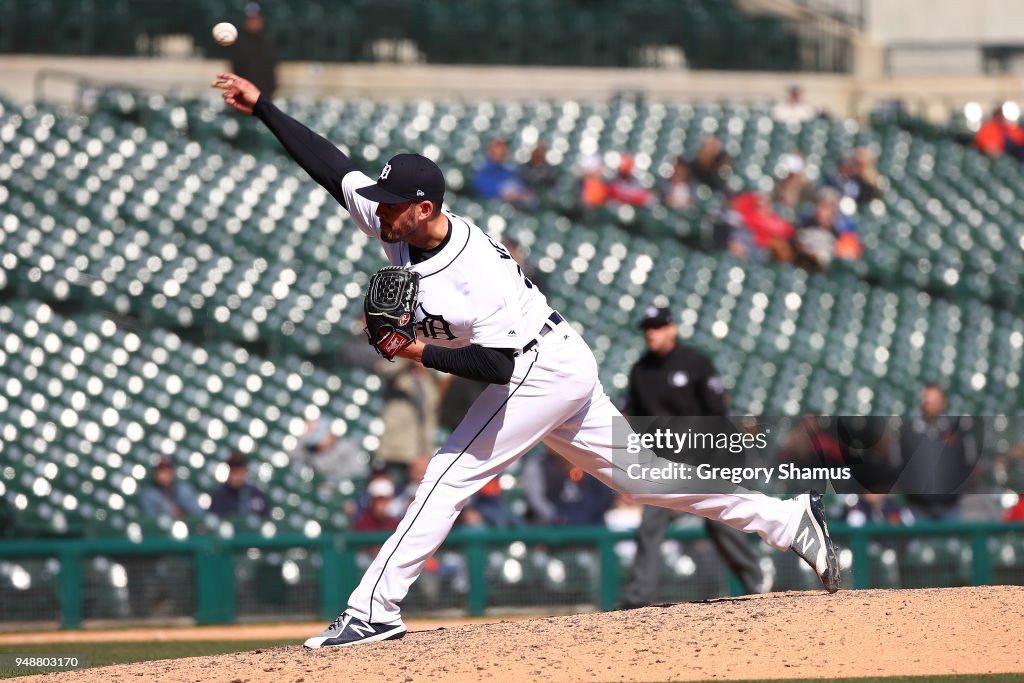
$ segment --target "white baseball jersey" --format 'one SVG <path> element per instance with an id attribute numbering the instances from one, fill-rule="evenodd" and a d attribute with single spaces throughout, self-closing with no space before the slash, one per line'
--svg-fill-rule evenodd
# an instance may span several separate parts
<path id="1" fill-rule="evenodd" d="M 621 416 L 600 385 L 596 360 L 584 340 L 563 320 L 543 335 L 539 334 L 552 313 L 542 293 L 521 275 L 519 268 L 502 247 L 460 216 L 445 212 L 452 224 L 451 238 L 436 255 L 411 266 L 408 243 L 382 244 L 391 264 L 410 267 L 421 275 L 418 310 L 418 336 L 426 343 L 456 347 L 474 343 L 488 347 L 522 349 L 536 339 L 530 350 L 517 355 L 511 379 L 507 385 L 489 384 L 433 458 L 397 531 L 386 541 L 349 598 L 347 613 L 366 622 L 400 624 L 400 603 L 432 554 L 441 545 L 464 506 L 477 491 L 540 441 L 610 487 L 617 488 L 626 466 L 614 461 L 613 419 Z M 630 493 L 634 501 L 697 514 L 758 535 L 775 548 L 787 549 L 794 540 L 804 504 L 798 499 L 784 501 L 758 494 Z M 355 171 L 345 174 L 342 185 L 347 206 L 360 230 L 379 239 L 378 205 L 355 192 L 375 181 Z"/>
<path id="2" fill-rule="evenodd" d="M 407 267 L 420 274 L 418 304 L 416 309 L 417 337 L 423 342 L 452 348 L 472 344 L 493 348 L 520 349 L 535 338 L 551 311 L 543 294 L 524 275 L 505 247 L 488 236 L 479 228 L 460 217 L 444 210 L 453 228 L 448 242 L 439 253 L 418 264 L 411 264 L 408 243 L 381 243 L 391 264 Z M 377 204 L 356 193 L 357 189 L 374 183 L 373 179 L 358 171 L 345 175 L 342 186 L 349 211 L 360 230 L 373 237 L 380 239 L 380 223 L 375 213 Z"/>

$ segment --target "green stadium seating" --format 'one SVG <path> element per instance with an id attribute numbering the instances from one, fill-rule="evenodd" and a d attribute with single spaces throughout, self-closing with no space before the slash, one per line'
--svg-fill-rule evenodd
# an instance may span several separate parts
<path id="1" fill-rule="evenodd" d="M 765 109 L 728 103 L 673 104 L 624 97 L 605 103 L 537 99 L 523 102 L 418 99 L 404 102 L 282 100 L 281 106 L 338 142 L 363 166 L 373 170 L 395 148 L 419 149 L 439 160 L 450 182 L 452 207 L 483 227 L 518 238 L 538 267 L 550 302 L 579 327 L 595 351 L 607 390 L 619 394 L 643 344 L 634 330 L 638 308 L 658 298 L 674 307 L 685 340 L 712 351 L 738 413 L 794 415 L 807 410 L 840 413 L 902 413 L 913 409 L 922 379 L 946 381 L 955 412 L 1013 415 L 1021 406 L 1024 327 L 1014 307 L 1021 276 L 1019 166 L 889 125 L 863 129 L 851 122 L 815 120 L 794 128 L 775 123 Z M 275 529 L 343 528 L 340 503 L 354 491 L 318 498 L 314 483 L 273 458 L 294 438 L 289 421 L 315 403 L 371 447 L 380 381 L 338 359 L 359 329 L 361 285 L 384 258 L 330 197 L 281 154 L 268 134 L 238 141 L 245 133 L 214 98 L 174 99 L 111 90 L 98 99 L 95 112 L 77 117 L 49 106 L 0 104 L 0 400 L 13 426 L 0 433 L 0 462 L 29 462 L 25 470 L 0 481 L 19 506 L 22 527 L 46 534 L 89 533 L 100 527 L 144 533 L 133 501 L 157 453 L 170 453 L 202 490 L 212 487 L 220 457 L 229 446 L 262 453 L 259 480 L 274 491 Z M 735 155 L 735 183 L 760 188 L 781 155 L 798 146 L 816 171 L 824 172 L 846 151 L 862 143 L 880 151 L 879 168 L 890 183 L 885 198 L 857 214 L 867 251 L 863 262 L 812 275 L 789 267 L 742 261 L 710 249 L 704 224 L 719 202 L 705 194 L 685 213 L 658 208 L 575 210 L 573 169 L 593 140 L 601 151 L 632 151 L 642 180 L 653 185 L 675 155 L 690 154 L 711 131 L 721 135 Z M 472 197 L 470 178 L 490 136 L 505 135 L 519 159 L 541 138 L 553 154 L 563 179 L 535 213 Z M 258 377 L 263 391 L 246 389 Z"/>

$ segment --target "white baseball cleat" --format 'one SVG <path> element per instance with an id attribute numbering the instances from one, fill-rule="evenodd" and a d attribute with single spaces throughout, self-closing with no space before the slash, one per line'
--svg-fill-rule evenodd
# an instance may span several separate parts
<path id="1" fill-rule="evenodd" d="M 406 626 L 401 620 L 390 624 L 372 623 L 361 620 L 343 612 L 324 630 L 306 640 L 304 646 L 309 649 L 318 649 L 332 647 L 342 647 L 402 638 L 406 632 Z"/>
<path id="2" fill-rule="evenodd" d="M 801 496 L 805 507 L 797 531 L 796 537 L 791 547 L 795 553 L 811 566 L 821 581 L 826 591 L 830 593 L 836 592 L 840 588 L 841 574 L 836 550 L 827 528 L 821 494 L 812 491 Z"/>

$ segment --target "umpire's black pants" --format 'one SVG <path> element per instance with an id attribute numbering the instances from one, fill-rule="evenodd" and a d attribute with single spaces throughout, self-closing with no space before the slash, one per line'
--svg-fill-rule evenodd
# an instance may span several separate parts
<path id="1" fill-rule="evenodd" d="M 652 604 L 658 601 L 661 567 L 661 547 L 667 526 L 681 513 L 665 508 L 645 505 L 635 539 L 637 548 L 634 563 L 620 603 L 625 607 L 634 607 Z M 758 593 L 764 591 L 763 581 L 764 577 L 746 533 L 709 520 L 704 520 L 706 532 L 720 555 L 737 577 L 747 593 Z"/>

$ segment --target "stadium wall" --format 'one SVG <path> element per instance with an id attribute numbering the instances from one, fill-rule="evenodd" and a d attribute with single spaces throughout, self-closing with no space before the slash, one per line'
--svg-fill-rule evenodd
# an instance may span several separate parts
<path id="1" fill-rule="evenodd" d="M 572 97 L 580 99 L 605 99 L 617 93 L 635 93 L 662 100 L 706 101 L 713 100 L 763 102 L 779 98 L 791 83 L 801 84 L 808 102 L 838 116 L 864 117 L 881 102 L 900 99 L 909 111 L 939 123 L 947 120 L 950 110 L 974 100 L 985 106 L 1006 100 L 1016 100 L 1024 90 L 1024 77 L 1013 75 L 974 77 L 909 76 L 894 78 L 813 74 L 719 72 L 655 69 L 607 69 L 488 67 L 382 64 L 327 64 L 292 62 L 280 66 L 281 94 L 311 97 L 371 96 L 375 98 L 444 97 L 474 96 L 507 99 L 542 97 Z M 91 81 L 99 85 L 119 84 L 150 91 L 178 95 L 205 93 L 213 75 L 227 66 L 222 61 L 187 59 L 138 59 L 22 56 L 0 55 L 0 71 L 4 76 L 0 92 L 16 101 L 27 102 L 37 98 L 73 104 L 82 81 Z"/>

